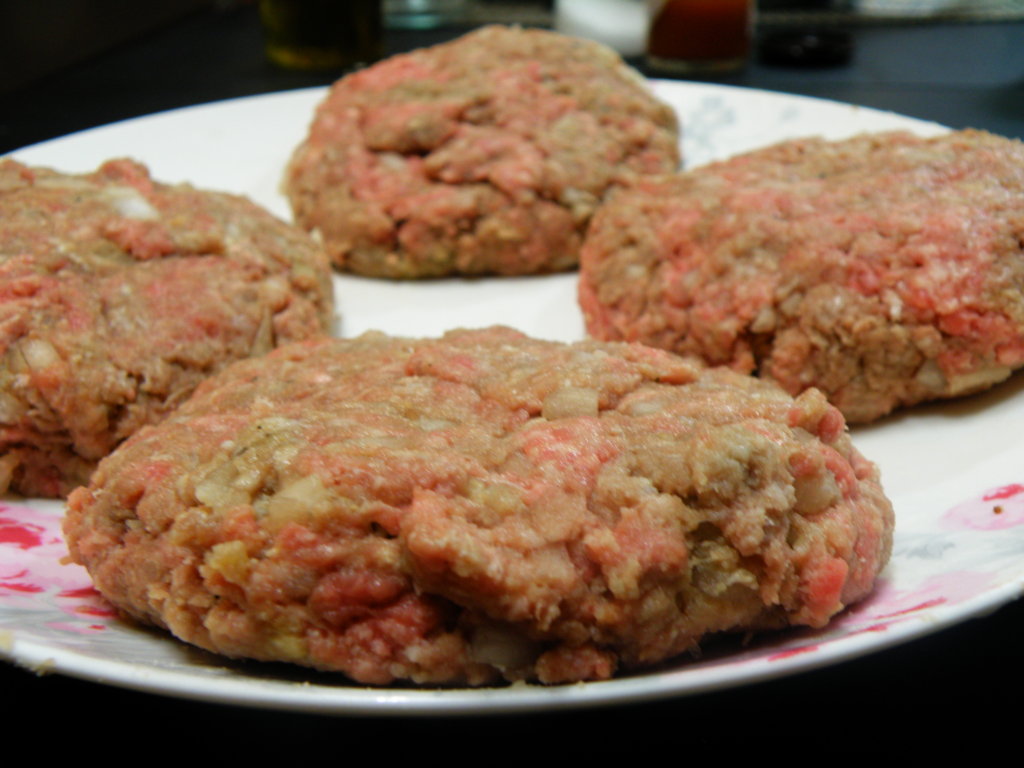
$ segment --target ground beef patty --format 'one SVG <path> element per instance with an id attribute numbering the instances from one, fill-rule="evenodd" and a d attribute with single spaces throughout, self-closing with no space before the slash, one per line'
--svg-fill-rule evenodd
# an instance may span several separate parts
<path id="1" fill-rule="evenodd" d="M 0 494 L 9 487 L 30 496 L 60 496 L 87 479 L 96 461 L 141 425 L 154 421 L 187 397 L 198 382 L 228 361 L 267 351 L 278 344 L 326 332 L 332 305 L 329 262 L 311 238 L 239 197 L 152 182 L 144 166 L 124 159 L 108 162 L 92 174 L 73 177 L 7 160 L 0 162 Z"/>
<path id="2" fill-rule="evenodd" d="M 822 389 L 852 423 L 873 420 L 900 406 L 973 392 L 1006 378 L 1024 359 L 1024 144 L 974 130 L 925 139 L 901 133 L 862 136 L 834 143 L 813 139 L 792 141 L 652 183 L 615 197 L 596 217 L 583 250 L 579 295 L 589 331 L 596 338 L 637 340 L 773 379 L 794 395 L 812 385 Z"/>
<path id="3" fill-rule="evenodd" d="M 678 165 L 676 120 L 673 111 L 653 97 L 643 82 L 614 52 L 596 43 L 542 31 L 489 26 L 450 43 L 397 56 L 338 81 L 318 110 L 307 139 L 295 152 L 284 183 L 298 223 L 321 234 L 337 267 L 367 275 L 401 278 L 477 273 L 512 275 L 564 270 L 576 266 L 581 237 L 594 209 L 614 182 L 633 173 L 670 172 Z"/>
<path id="4" fill-rule="evenodd" d="M 380 334 L 299 343 L 236 365 L 201 386 L 193 398 L 160 425 L 140 431 L 100 465 L 90 486 L 72 493 L 65 530 L 73 557 L 89 569 L 100 591 L 128 614 L 167 628 L 188 642 L 232 656 L 288 661 L 343 672 L 359 682 L 485 683 L 497 679 L 535 679 L 548 683 L 610 677 L 616 669 L 648 665 L 692 648 L 707 633 L 798 625 L 820 626 L 844 606 L 866 595 L 888 557 L 893 519 L 874 467 L 851 446 L 841 415 L 814 389 L 793 400 L 776 386 L 722 368 L 712 369 L 642 345 L 543 342 L 500 328 L 451 332 L 440 340 L 393 339 Z"/>

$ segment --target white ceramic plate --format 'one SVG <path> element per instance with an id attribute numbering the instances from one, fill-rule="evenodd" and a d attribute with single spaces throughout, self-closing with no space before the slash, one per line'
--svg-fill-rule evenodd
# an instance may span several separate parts
<path id="1" fill-rule="evenodd" d="M 92 590 L 83 569 L 59 563 L 65 551 L 59 535 L 60 503 L 35 500 L 0 500 L 0 655 L 25 666 L 148 691 L 242 705 L 332 713 L 443 714 L 538 710 L 641 700 L 718 689 L 830 664 L 893 645 L 983 613 L 1018 597 L 1024 589 L 1024 383 L 1018 378 L 980 397 L 914 410 L 854 432 L 857 446 L 880 465 L 898 516 L 894 557 L 872 598 L 840 617 L 824 631 L 794 631 L 764 637 L 748 647 L 721 649 L 650 672 L 605 682 L 548 688 L 528 686 L 480 690 L 371 689 L 347 684 L 342 678 L 272 665 L 233 663 L 187 647 L 166 636 L 121 623 Z M 303 138 L 311 113 L 324 91 L 313 89 L 217 103 L 132 120 L 48 142 L 14 153 L 19 160 L 69 171 L 87 171 L 113 156 L 132 156 L 147 163 L 157 179 L 244 193 L 286 218 L 288 209 L 276 186 L 291 148 Z M 575 275 L 538 278 L 443 280 L 425 284 L 393 283 L 353 277 L 336 277 L 341 333 L 349 336 L 370 328 L 414 336 L 436 335 L 451 327 L 506 323 L 542 339 L 582 339 L 584 326 L 575 301 Z M 659 81 L 654 84 L 659 95 L 677 108 L 685 128 L 684 151 L 690 166 L 790 137 L 818 134 L 836 138 L 863 131 L 903 128 L 927 135 L 943 131 L 941 126 L 843 104 L 730 87 Z"/>

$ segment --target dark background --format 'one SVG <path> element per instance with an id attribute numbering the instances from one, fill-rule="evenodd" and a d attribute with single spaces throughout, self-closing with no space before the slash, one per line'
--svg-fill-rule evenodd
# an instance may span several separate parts
<path id="1" fill-rule="evenodd" d="M 341 72 L 305 73 L 279 70 L 265 60 L 255 3 L 200 0 L 49 0 L 34 3 L 0 0 L 0 152 L 109 122 L 196 103 L 331 83 Z M 1008 22 L 878 22 L 847 14 L 788 13 L 771 9 L 785 0 L 761 0 L 769 5 L 762 13 L 759 34 L 762 39 L 783 29 L 838 29 L 849 35 L 854 49 L 850 63 L 840 67 L 810 68 L 766 65 L 756 55 L 744 71 L 712 80 L 716 82 L 815 96 L 903 113 L 958 128 L 976 127 L 1019 138 L 1024 137 L 1024 19 Z M 550 22 L 549 3 L 479 3 L 479 18 L 540 23 Z M 384 34 L 387 54 L 449 39 L 469 27 L 449 27 L 426 31 L 387 29 Z M 100 22 L 82 20 L 73 15 L 56 15 L 62 34 L 48 39 L 38 30 L 45 21 L 44 9 L 84 4 L 96 9 Z M 107 50 L 97 52 L 96 31 L 119 20 L 103 37 Z M 43 75 L 44 70 L 70 57 L 78 62 Z M 16 20 L 32 29 L 28 39 L 17 29 Z M 630 61 L 651 75 L 640 59 Z"/>

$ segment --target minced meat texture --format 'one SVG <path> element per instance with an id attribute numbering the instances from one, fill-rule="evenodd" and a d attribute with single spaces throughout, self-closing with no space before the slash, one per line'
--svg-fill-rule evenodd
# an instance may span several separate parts
<path id="1" fill-rule="evenodd" d="M 336 266 L 348 271 L 381 277 L 408 278 L 460 274 L 514 275 L 565 270 L 577 265 L 579 244 L 588 221 L 610 187 L 630 175 L 674 171 L 679 163 L 676 118 L 671 108 L 655 99 L 641 78 L 611 50 L 596 43 L 541 30 L 489 26 L 448 43 L 391 58 L 339 80 L 318 109 L 306 141 L 296 150 L 283 184 L 299 224 L 320 233 Z"/>
<path id="2" fill-rule="evenodd" d="M 538 342 L 506 328 L 452 331 L 440 339 L 411 340 L 370 333 L 354 339 L 304 341 L 234 365 L 199 387 L 193 398 L 162 423 L 139 431 L 100 465 L 90 485 L 71 494 L 65 528 L 72 557 L 88 568 L 98 589 L 127 615 L 165 627 L 186 641 L 229 656 L 291 662 L 344 673 L 360 683 L 484 684 L 504 679 L 555 683 L 607 678 L 620 669 L 642 668 L 694 648 L 708 634 L 802 625 L 820 627 L 845 606 L 867 595 L 890 554 L 893 516 L 874 467 L 852 447 L 841 414 L 813 389 L 794 399 L 772 384 L 640 345 Z"/>
<path id="3" fill-rule="evenodd" d="M 901 133 L 865 135 L 834 143 L 818 139 L 795 140 L 654 182 L 643 182 L 609 202 L 596 217 L 583 250 L 579 295 L 589 333 L 599 339 L 640 341 L 775 380 L 793 395 L 811 386 L 819 387 L 852 423 L 871 421 L 898 407 L 977 391 L 1005 378 L 1024 361 L 1024 144 L 981 132 L 965 130 L 927 139 Z"/>
<path id="4" fill-rule="evenodd" d="M 198 382 L 230 361 L 268 351 L 279 344 L 327 332 L 332 314 L 330 266 L 320 247 L 305 233 L 278 220 L 244 198 L 153 182 L 145 167 L 128 160 L 110 161 L 90 175 L 67 175 L 6 160 L 0 163 L 0 493 L 9 488 L 30 496 L 61 496 L 86 480 L 97 461 L 138 428 L 161 417 L 188 396 Z"/>

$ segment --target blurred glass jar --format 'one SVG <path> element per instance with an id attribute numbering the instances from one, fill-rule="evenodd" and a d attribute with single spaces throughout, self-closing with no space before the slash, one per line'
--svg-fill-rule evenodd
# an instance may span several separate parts
<path id="1" fill-rule="evenodd" d="M 725 72 L 740 69 L 750 56 L 755 16 L 755 0 L 649 0 L 650 23 L 647 40 L 647 62 L 653 68 L 676 74 L 692 74 Z"/>
<path id="2" fill-rule="evenodd" d="M 389 27 L 401 29 L 428 29 L 465 21 L 469 8 L 466 0 L 384 0 L 384 6 L 386 23 Z"/>
<path id="3" fill-rule="evenodd" d="M 259 9 L 264 32 L 266 54 L 271 61 L 285 68 L 308 70 L 345 70 L 377 60 L 383 55 L 382 20 L 381 0 L 260 0 Z"/>
<path id="4" fill-rule="evenodd" d="M 610 46 L 623 56 L 638 56 L 644 54 L 648 24 L 646 0 L 554 0 L 554 29 L 563 34 L 595 40 Z"/>

